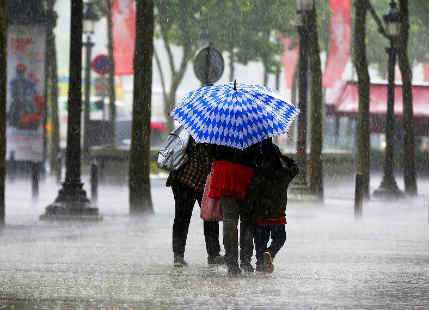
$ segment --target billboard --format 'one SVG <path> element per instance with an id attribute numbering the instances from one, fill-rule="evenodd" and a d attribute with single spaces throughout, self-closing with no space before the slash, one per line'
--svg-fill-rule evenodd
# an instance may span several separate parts
<path id="1" fill-rule="evenodd" d="M 13 156 L 15 160 L 42 162 L 43 156 L 43 119 L 45 108 L 45 101 L 44 97 L 45 89 L 45 61 L 46 39 L 46 28 L 42 25 L 9 25 L 8 30 L 7 78 L 7 158 L 8 160 Z"/>

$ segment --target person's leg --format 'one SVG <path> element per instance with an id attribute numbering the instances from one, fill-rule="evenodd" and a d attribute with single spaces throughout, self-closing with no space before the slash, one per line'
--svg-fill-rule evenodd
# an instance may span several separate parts
<path id="1" fill-rule="evenodd" d="M 223 242 L 225 250 L 225 261 L 227 265 L 229 273 L 239 273 L 240 271 L 238 264 L 238 232 L 237 228 L 239 215 L 239 207 L 235 197 L 233 196 L 221 196 L 221 203 L 224 215 L 223 232 Z"/>
<path id="2" fill-rule="evenodd" d="M 256 270 L 259 271 L 263 271 L 264 267 L 264 254 L 267 250 L 267 245 L 269 240 L 270 232 L 266 225 L 253 224 L 253 236 L 255 245 L 256 257 Z"/>
<path id="3" fill-rule="evenodd" d="M 219 256 L 220 252 L 219 235 L 219 222 L 215 221 L 204 221 L 204 235 L 206 244 L 206 248 L 208 256 L 208 264 L 223 264 L 223 257 Z M 203 193 L 199 192 L 196 192 L 196 198 L 200 207 L 201 205 L 202 197 Z"/>
<path id="4" fill-rule="evenodd" d="M 283 224 L 279 225 L 273 225 L 270 227 L 271 233 L 271 242 L 270 246 L 267 251 L 270 253 L 273 259 L 281 248 L 282 248 L 285 243 L 286 239 L 286 231 L 285 226 L 286 225 Z"/>
<path id="5" fill-rule="evenodd" d="M 253 238 L 252 227 L 250 218 L 240 214 L 240 267 L 248 272 L 253 272 L 254 270 L 251 264 L 251 260 L 253 253 Z"/>
<path id="6" fill-rule="evenodd" d="M 172 188 L 175 201 L 175 216 L 173 226 L 172 241 L 172 245 L 175 261 L 179 265 L 181 261 L 186 265 L 183 259 L 184 255 L 189 225 L 192 214 L 193 207 L 195 203 L 195 197 L 192 189 L 188 186 L 177 183 L 172 185 Z"/>

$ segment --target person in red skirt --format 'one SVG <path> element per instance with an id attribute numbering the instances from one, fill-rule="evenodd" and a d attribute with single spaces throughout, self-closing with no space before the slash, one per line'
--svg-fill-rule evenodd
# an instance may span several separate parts
<path id="1" fill-rule="evenodd" d="M 253 244 L 250 218 L 246 216 L 245 207 L 242 203 L 246 196 L 253 173 L 256 153 L 256 147 L 252 146 L 244 150 L 240 150 L 225 146 L 211 145 L 207 145 L 208 150 L 210 155 L 214 157 L 210 187 L 208 197 L 215 199 L 220 199 L 224 217 L 223 224 L 223 242 L 225 250 L 225 263 L 228 269 L 228 274 L 240 274 L 242 269 L 247 272 L 253 272 L 254 270 L 251 264 L 251 259 L 253 252 Z M 238 263 L 238 222 L 240 219 L 240 266 Z"/>

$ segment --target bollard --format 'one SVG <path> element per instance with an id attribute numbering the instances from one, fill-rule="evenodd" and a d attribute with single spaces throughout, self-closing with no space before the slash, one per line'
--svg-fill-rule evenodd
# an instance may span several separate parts
<path id="1" fill-rule="evenodd" d="M 61 183 L 62 173 L 62 157 L 60 152 L 59 152 L 56 159 L 57 163 L 56 180 L 57 184 L 59 184 Z"/>
<path id="2" fill-rule="evenodd" d="M 10 154 L 9 159 L 9 163 L 7 169 L 7 174 L 9 178 L 10 181 L 13 182 L 17 173 L 17 166 L 15 158 L 15 151 L 11 151 Z"/>
<path id="3" fill-rule="evenodd" d="M 98 167 L 96 163 L 92 163 L 91 166 L 91 174 L 90 178 L 91 188 L 91 201 L 95 203 L 97 202 L 98 198 Z"/>
<path id="4" fill-rule="evenodd" d="M 32 162 L 32 196 L 33 200 L 38 200 L 39 196 L 39 188 L 40 170 L 40 163 L 36 162 Z"/>
<path id="5" fill-rule="evenodd" d="M 361 217 L 362 213 L 363 195 L 363 175 L 359 174 L 356 174 L 355 189 L 355 194 L 354 211 L 355 217 Z"/>

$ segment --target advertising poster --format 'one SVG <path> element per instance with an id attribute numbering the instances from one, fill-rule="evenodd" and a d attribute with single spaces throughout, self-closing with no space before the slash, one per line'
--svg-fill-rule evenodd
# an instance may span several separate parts
<path id="1" fill-rule="evenodd" d="M 22 161 L 30 161 L 37 162 L 42 161 L 43 153 L 43 116 L 45 108 L 44 95 L 46 32 L 45 26 L 41 25 L 9 25 L 8 30 L 7 80 L 7 159 L 9 160 L 13 156 L 15 160 Z"/>

